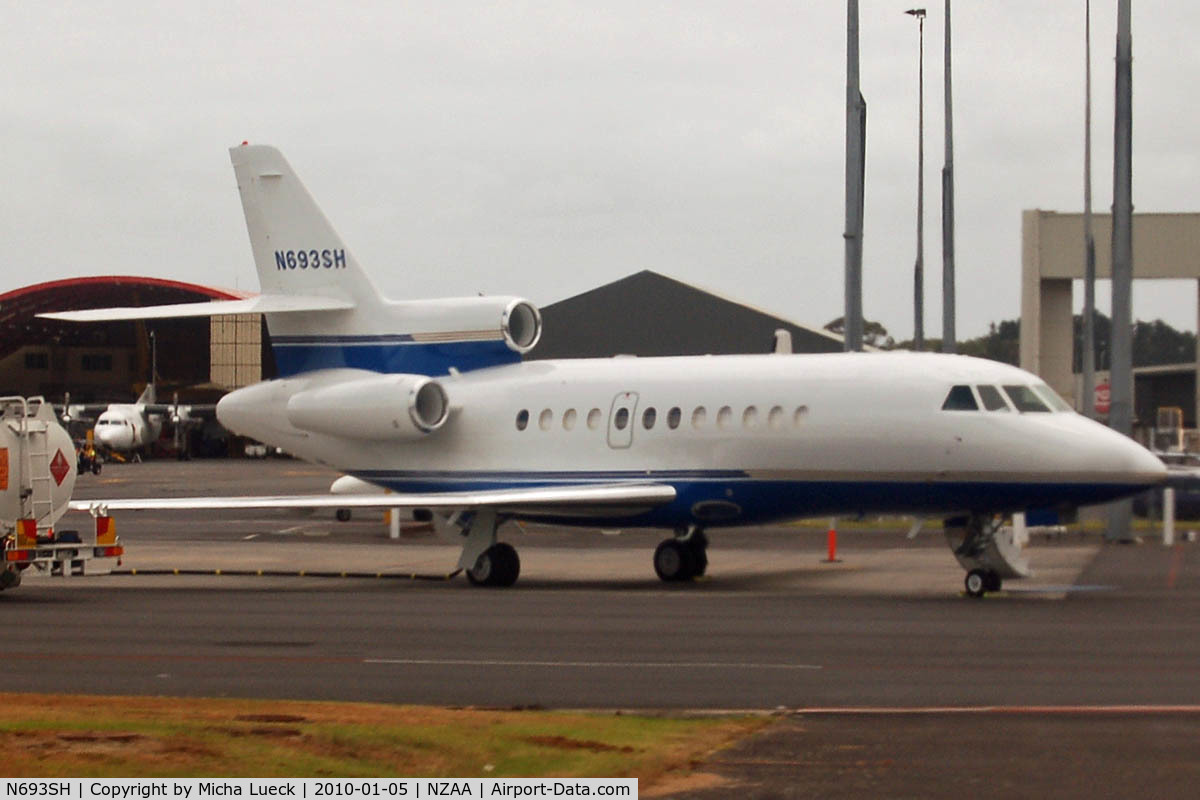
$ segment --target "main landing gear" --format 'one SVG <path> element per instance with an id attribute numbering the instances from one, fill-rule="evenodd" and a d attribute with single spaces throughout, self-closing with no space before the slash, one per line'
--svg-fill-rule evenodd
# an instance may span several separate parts
<path id="1" fill-rule="evenodd" d="M 490 586 L 505 587 L 512 586 L 517 580 L 520 570 L 520 562 L 516 549 L 506 542 L 497 542 L 479 555 L 474 565 L 465 571 L 470 584 L 478 586 Z"/>
<path id="2" fill-rule="evenodd" d="M 708 564 L 707 551 L 708 541 L 702 530 L 694 525 L 681 529 L 677 529 L 675 537 L 663 541 L 656 548 L 653 559 L 654 569 L 659 578 L 666 582 L 686 581 L 704 575 Z"/>
<path id="3" fill-rule="evenodd" d="M 459 569 L 465 571 L 469 582 L 474 586 L 507 587 L 514 585 L 520 575 L 520 560 L 514 547 L 507 543 L 497 541 L 496 532 L 500 521 L 495 511 L 489 508 L 473 512 L 457 512 L 448 518 L 435 514 L 432 519 L 435 529 L 442 538 L 461 545 L 462 549 L 458 565 Z"/>

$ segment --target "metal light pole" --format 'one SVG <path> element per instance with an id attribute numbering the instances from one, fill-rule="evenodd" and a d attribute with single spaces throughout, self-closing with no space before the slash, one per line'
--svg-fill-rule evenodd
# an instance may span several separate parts
<path id="1" fill-rule="evenodd" d="M 1114 172 L 1112 222 L 1112 315 L 1111 338 L 1111 404 L 1109 418 L 1109 427 L 1128 436 L 1132 434 L 1132 324 L 1131 299 L 1133 264 L 1132 241 L 1132 155 L 1131 0 L 1118 0 L 1114 130 Z M 1112 540 L 1129 541 L 1134 538 L 1130 527 L 1133 501 L 1125 500 L 1112 504 L 1107 535 Z"/>
<path id="2" fill-rule="evenodd" d="M 945 0 L 944 39 L 944 87 L 945 157 L 942 176 L 943 278 L 943 333 L 942 350 L 946 353 L 956 353 L 955 307 L 954 222 L 954 190 L 953 167 L 951 52 L 951 0 Z"/>
<path id="3" fill-rule="evenodd" d="M 1092 226 L 1091 133 L 1090 0 L 1085 0 L 1085 124 L 1084 147 L 1084 207 L 1083 214 L 1085 258 L 1084 296 L 1082 330 L 1082 391 L 1077 405 L 1079 412 L 1089 417 L 1095 417 L 1095 312 L 1095 244 Z"/>
<path id="4" fill-rule="evenodd" d="M 924 268 L 923 264 L 924 246 L 923 242 L 924 196 L 923 180 L 924 168 L 923 102 L 924 98 L 923 83 L 923 25 L 926 14 L 925 8 L 907 10 L 906 14 L 916 17 L 919 23 L 919 86 L 918 161 L 916 252 L 914 272 L 914 349 L 919 351 L 924 349 L 923 293 L 924 280 Z"/>
<path id="5" fill-rule="evenodd" d="M 862 250 L 865 156 L 866 105 L 859 88 L 859 71 L 858 0 L 847 0 L 847 66 L 845 231 L 845 282 L 844 347 L 845 351 L 861 351 L 863 336 L 862 300 Z"/>

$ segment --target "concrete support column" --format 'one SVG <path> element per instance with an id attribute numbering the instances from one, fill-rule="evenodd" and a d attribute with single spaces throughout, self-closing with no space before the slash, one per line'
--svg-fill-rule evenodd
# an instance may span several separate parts
<path id="1" fill-rule="evenodd" d="M 1042 377 L 1056 391 L 1074 406 L 1077 392 L 1073 377 L 1073 348 L 1072 279 L 1068 277 L 1043 277 L 1041 211 L 1024 211 L 1022 218 L 1023 237 L 1022 258 L 1022 303 L 1020 341 L 1020 367 Z"/>

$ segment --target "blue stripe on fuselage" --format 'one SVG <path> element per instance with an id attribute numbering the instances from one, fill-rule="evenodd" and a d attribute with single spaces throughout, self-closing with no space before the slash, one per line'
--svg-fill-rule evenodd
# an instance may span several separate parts
<path id="1" fill-rule="evenodd" d="M 279 377 L 287 377 L 310 371 L 338 368 L 351 368 L 391 374 L 402 373 L 429 375 L 445 375 L 452 366 L 462 372 L 520 361 L 520 355 L 509 348 L 503 340 L 428 343 L 413 341 L 410 335 L 385 336 L 271 336 L 271 343 Z"/>
<path id="2" fill-rule="evenodd" d="M 738 471 L 679 471 L 645 472 L 463 472 L 353 471 L 354 476 L 401 493 L 424 493 L 638 482 L 672 485 L 677 493 L 675 501 L 640 515 L 620 520 L 623 526 L 668 528 L 697 521 L 691 510 L 697 503 L 718 501 L 737 505 L 743 513 L 727 520 L 704 522 L 710 526 L 754 524 L 807 517 L 873 513 L 906 513 L 950 516 L 966 512 L 1008 512 L 1051 507 L 1090 505 L 1137 493 L 1150 487 L 1114 484 L 975 482 L 810 481 L 755 480 Z M 551 519 L 564 524 L 599 526 L 613 524 L 614 517 L 581 518 L 567 517 Z"/>

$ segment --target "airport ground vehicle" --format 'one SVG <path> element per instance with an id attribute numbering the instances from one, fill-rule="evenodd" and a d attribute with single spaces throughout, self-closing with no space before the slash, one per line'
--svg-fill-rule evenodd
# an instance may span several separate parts
<path id="1" fill-rule="evenodd" d="M 77 473 L 74 445 L 68 433 L 58 422 L 53 410 L 42 398 L 2 397 L 0 401 L 0 551 L 4 560 L 0 564 L 0 590 L 20 585 L 24 572 L 31 568 L 65 577 L 83 572 L 87 561 L 97 558 L 116 558 L 124 554 L 110 518 L 97 519 L 95 539 L 86 543 L 76 531 L 55 531 L 54 525 L 67 510 Z"/>

